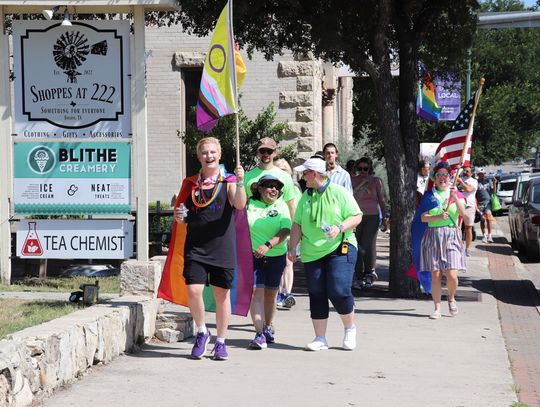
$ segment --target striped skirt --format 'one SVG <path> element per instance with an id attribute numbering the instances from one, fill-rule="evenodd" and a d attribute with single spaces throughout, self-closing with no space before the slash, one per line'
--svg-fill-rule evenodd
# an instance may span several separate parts
<path id="1" fill-rule="evenodd" d="M 428 227 L 422 239 L 421 246 L 421 271 L 444 271 L 450 269 L 455 269 L 461 271 L 466 271 L 465 250 L 464 244 L 461 235 L 461 231 L 455 227 L 445 226 L 443 227 Z"/>

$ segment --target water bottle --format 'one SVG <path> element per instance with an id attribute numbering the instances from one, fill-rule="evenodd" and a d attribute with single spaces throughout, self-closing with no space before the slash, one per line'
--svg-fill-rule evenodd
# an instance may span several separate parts
<path id="1" fill-rule="evenodd" d="M 332 240 L 329 236 L 329 234 L 331 230 L 331 226 L 327 224 L 327 223 L 323 221 L 321 225 L 321 228 L 324 234 L 325 234 L 328 241 L 331 240 Z"/>
<path id="2" fill-rule="evenodd" d="M 185 203 L 180 203 L 179 206 L 181 220 L 184 221 L 187 216 L 188 210 L 184 204 Z"/>

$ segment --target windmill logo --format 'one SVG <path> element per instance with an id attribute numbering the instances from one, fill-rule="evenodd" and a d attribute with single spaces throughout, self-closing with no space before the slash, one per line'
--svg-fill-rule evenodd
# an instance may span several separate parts
<path id="1" fill-rule="evenodd" d="M 49 148 L 45 146 L 37 146 L 29 152 L 27 160 L 29 168 L 35 173 L 41 175 L 49 173 L 55 167 L 56 161 L 56 157 L 54 151 Z"/>
<path id="2" fill-rule="evenodd" d="M 76 83 L 78 75 L 82 74 L 76 70 L 86 61 L 88 54 L 106 56 L 108 48 L 107 41 L 102 41 L 92 45 L 88 43 L 88 39 L 80 31 L 68 31 L 59 37 L 53 47 L 53 55 L 56 65 L 63 70 L 68 77 L 68 83 Z"/>

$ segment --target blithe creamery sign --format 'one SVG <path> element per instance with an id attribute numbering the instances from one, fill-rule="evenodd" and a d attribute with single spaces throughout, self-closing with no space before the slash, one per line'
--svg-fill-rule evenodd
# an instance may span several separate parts
<path id="1" fill-rule="evenodd" d="M 36 21 L 13 21 L 13 36 L 15 88 L 15 137 L 26 139 L 47 138 L 122 138 L 131 137 L 129 61 L 129 22 L 111 21 L 72 22 L 72 26 L 62 26 L 59 22 Z"/>
<path id="2" fill-rule="evenodd" d="M 130 192 L 130 144 L 126 142 L 14 142 L 14 208 L 16 214 L 51 215 L 127 214 L 131 211 Z"/>

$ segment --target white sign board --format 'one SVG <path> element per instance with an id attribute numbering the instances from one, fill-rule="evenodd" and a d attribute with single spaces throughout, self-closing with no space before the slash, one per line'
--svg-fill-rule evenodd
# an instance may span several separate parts
<path id="1" fill-rule="evenodd" d="M 129 54 L 129 34 L 130 26 L 128 21 L 72 21 L 72 26 L 62 26 L 59 22 L 43 21 L 13 21 L 13 51 L 15 102 L 15 137 L 27 139 L 46 138 L 122 138 L 131 137 Z"/>
<path id="2" fill-rule="evenodd" d="M 17 256 L 21 258 L 81 259 L 126 259 L 133 256 L 133 224 L 125 220 L 23 220 L 17 223 Z"/>

